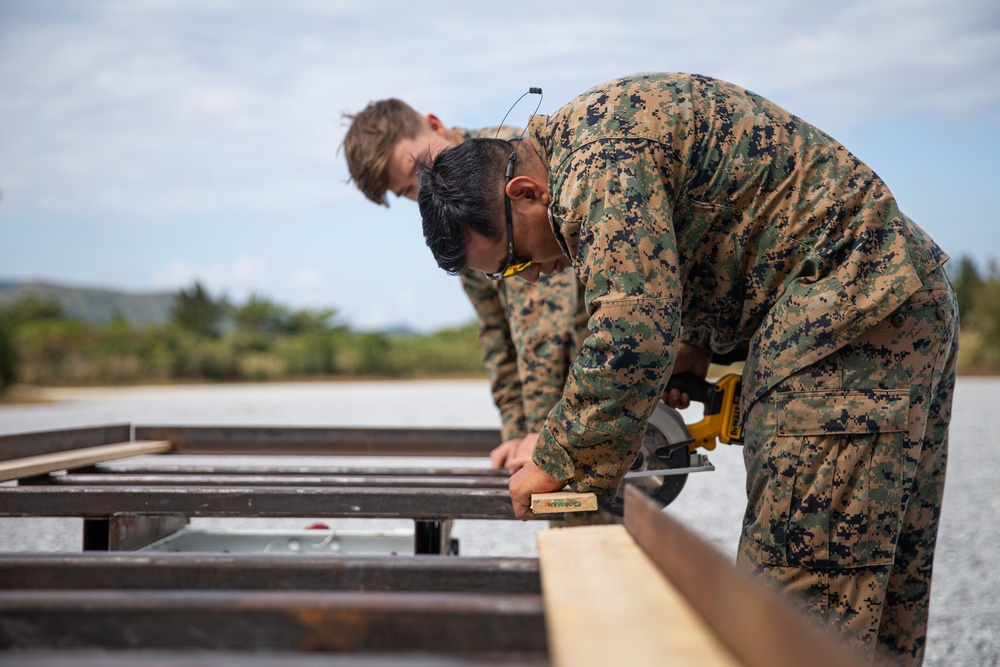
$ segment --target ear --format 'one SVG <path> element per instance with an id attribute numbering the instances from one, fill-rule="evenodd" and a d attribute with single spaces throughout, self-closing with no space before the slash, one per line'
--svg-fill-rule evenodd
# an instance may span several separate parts
<path id="1" fill-rule="evenodd" d="M 542 184 L 530 176 L 517 176 L 510 181 L 506 187 L 506 191 L 507 195 L 512 201 L 522 199 L 528 201 L 542 201 L 547 198 L 547 184 Z"/>
<path id="2" fill-rule="evenodd" d="M 425 123 L 430 130 L 436 134 L 445 138 L 448 139 L 449 130 L 437 116 L 433 114 L 425 114 L 424 119 Z"/>

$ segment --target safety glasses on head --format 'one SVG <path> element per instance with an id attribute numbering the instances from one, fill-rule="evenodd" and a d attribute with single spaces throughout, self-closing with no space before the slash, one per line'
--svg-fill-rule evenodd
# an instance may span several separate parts
<path id="1" fill-rule="evenodd" d="M 504 266 L 496 273 L 483 272 L 487 278 L 495 281 L 515 276 L 529 268 L 532 264 L 532 260 L 522 261 L 515 261 L 511 204 L 505 189 L 512 179 L 517 155 L 516 148 L 524 134 L 523 130 L 521 135 L 515 143 L 515 149 L 510 155 L 505 174 L 504 193 L 508 252 Z M 519 101 L 529 94 L 539 94 L 539 100 L 535 110 L 536 114 L 541 103 L 542 89 L 537 87 L 531 87 L 527 92 L 519 97 L 504 116 L 497 131 L 498 136 L 499 131 L 510 112 Z"/>
<path id="2" fill-rule="evenodd" d="M 510 155 L 505 175 L 504 195 L 507 241 L 508 252 L 505 264 L 497 273 L 484 273 L 489 280 L 499 280 L 515 276 L 529 268 L 532 264 L 532 260 L 522 261 L 515 261 L 511 204 L 509 197 L 506 192 L 506 187 L 512 179 L 517 155 L 516 149 Z"/>

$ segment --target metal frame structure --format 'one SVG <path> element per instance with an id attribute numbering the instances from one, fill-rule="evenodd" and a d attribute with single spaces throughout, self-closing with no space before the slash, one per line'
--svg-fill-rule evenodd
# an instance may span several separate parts
<path id="1" fill-rule="evenodd" d="M 84 554 L 0 554 L 0 662 L 7 664 L 102 664 L 157 665 L 313 664 L 323 654 L 322 664 L 548 664 L 536 559 L 441 558 L 457 549 L 449 534 L 453 519 L 514 519 L 506 489 L 506 472 L 479 468 L 419 468 L 387 467 L 297 466 L 280 463 L 281 456 L 484 457 L 499 439 L 499 431 L 460 429 L 358 429 L 134 426 L 116 425 L 0 436 L 0 464 L 17 486 L 0 486 L 0 517 L 82 517 Z M 184 528 L 192 517 L 412 518 L 417 556 L 405 557 L 129 553 Z M 274 466 L 219 462 L 217 457 L 275 455 Z M 214 463 L 170 464 L 169 454 L 211 456 Z M 120 457 L 151 452 L 165 458 L 152 465 Z"/>
<path id="2" fill-rule="evenodd" d="M 220 667 L 270 665 L 548 665 L 550 660 L 538 559 L 443 557 L 452 547 L 448 534 L 452 518 L 513 519 L 504 473 L 482 469 L 209 464 L 149 465 L 114 459 L 142 450 L 199 455 L 484 456 L 500 438 L 495 430 L 453 430 L 144 427 L 114 426 L 0 436 L 0 476 L 17 484 L 0 485 L 0 517 L 83 517 L 83 554 L 0 553 L 0 660 L 4 665 L 129 666 L 204 665 Z M 754 585 L 711 548 L 664 514 L 658 505 L 631 487 L 626 495 L 625 523 L 634 540 L 686 598 L 741 665 L 778 667 L 808 663 L 821 667 L 856 665 L 824 637 L 813 632 L 772 594 Z M 414 519 L 417 533 L 417 555 L 373 557 L 132 552 L 200 517 L 373 517 Z"/>
<path id="3" fill-rule="evenodd" d="M 0 460 L 14 470 L 28 470 L 31 474 L 17 477 L 18 487 L 0 487 L 0 516 L 84 518 L 83 550 L 132 550 L 183 528 L 191 517 L 262 517 L 406 518 L 415 520 L 416 553 L 437 555 L 455 549 L 449 533 L 452 519 L 514 519 L 506 489 L 506 472 L 477 468 L 374 468 L 217 465 L 158 466 L 90 461 L 103 455 L 106 462 L 125 455 L 153 453 L 208 456 L 280 456 L 484 457 L 499 439 L 499 431 L 486 429 L 390 429 L 239 427 L 181 427 L 116 425 L 0 436 Z M 39 469 L 57 471 L 84 461 L 67 475 L 35 474 L 37 460 L 48 465 Z"/>

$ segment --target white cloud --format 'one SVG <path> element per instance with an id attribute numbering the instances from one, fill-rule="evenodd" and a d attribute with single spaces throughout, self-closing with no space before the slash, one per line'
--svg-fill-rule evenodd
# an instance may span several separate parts
<path id="1" fill-rule="evenodd" d="M 187 287 L 198 281 L 210 288 L 213 293 L 225 294 L 240 300 L 253 293 L 268 293 L 267 287 L 272 284 L 271 271 L 269 261 L 261 258 L 240 256 L 228 264 L 193 265 L 183 260 L 171 261 L 164 269 L 152 271 L 151 284 L 158 288 L 171 289 Z"/>
<path id="2" fill-rule="evenodd" d="M 0 1 L 0 220 L 0 260 L 31 245 L 33 272 L 70 272 L 72 258 L 47 252 L 29 240 L 45 220 L 49 248 L 61 236 L 93 241 L 76 249 L 79 256 L 109 255 L 126 243 L 149 258 L 132 283 L 148 282 L 152 270 L 158 286 L 177 288 L 200 276 L 211 288 L 238 296 L 250 290 L 341 305 L 366 322 L 452 316 L 468 306 L 457 297 L 436 315 L 421 290 L 433 268 L 414 226 L 416 210 L 385 217 L 348 185 L 342 156 L 336 154 L 344 130 L 340 113 L 359 109 L 372 99 L 396 95 L 452 124 L 493 125 L 527 86 L 542 85 L 546 113 L 596 83 L 633 71 L 681 70 L 720 76 L 757 91 L 830 132 L 920 116 L 926 125 L 996 127 L 1000 120 L 1000 6 L 993 0 L 852 0 L 836 3 L 805 3 L 795 0 L 673 2 L 588 0 L 480 5 L 434 0 L 425 3 L 231 0 L 160 0 L 18 3 Z M 377 264 L 393 276 L 408 276 L 407 292 L 398 292 L 398 280 L 372 285 L 354 280 Z M 531 109 L 521 105 L 509 122 L 521 124 Z M 380 250 L 405 241 L 407 248 L 382 258 Z"/>
<path id="3" fill-rule="evenodd" d="M 347 176 L 336 150 L 343 132 L 339 112 L 358 109 L 373 98 L 395 95 L 459 121 L 492 124 L 527 85 L 544 85 L 549 109 L 599 81 L 633 71 L 682 69 L 720 75 L 772 97 L 808 119 L 853 122 L 917 113 L 997 120 L 1000 104 L 1000 39 L 996 10 L 987 2 L 968 0 L 961 11 L 945 0 L 859 2 L 815 5 L 783 0 L 748 4 L 711 0 L 695 4 L 627 2 L 610 12 L 604 3 L 529 5 L 451 12 L 454 3 L 348 5 L 341 3 L 180 3 L 158 2 L 120 3 L 51 4 L 73 20 L 19 20 L 0 39 L 0 128 L 0 174 L 7 188 L 23 187 L 36 208 L 63 213 L 88 205 L 139 224 L 202 212 L 240 214 L 297 205 L 327 206 L 350 192 L 338 186 Z M 522 6 L 532 8 L 519 23 L 499 21 Z"/>
<path id="4" fill-rule="evenodd" d="M 291 278 L 291 283 L 298 287 L 315 287 L 324 283 L 324 276 L 321 271 L 314 269 L 301 269 L 293 274 Z"/>

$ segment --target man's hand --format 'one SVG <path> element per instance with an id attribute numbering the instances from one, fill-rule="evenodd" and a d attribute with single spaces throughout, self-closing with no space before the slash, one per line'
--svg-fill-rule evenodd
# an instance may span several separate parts
<path id="1" fill-rule="evenodd" d="M 703 379 L 707 376 L 712 356 L 712 350 L 696 347 L 681 342 L 672 373 L 676 375 L 687 372 Z M 683 409 L 690 405 L 690 396 L 676 388 L 663 391 L 662 400 L 672 408 Z"/>
<path id="2" fill-rule="evenodd" d="M 531 497 L 532 493 L 546 493 L 556 491 L 564 487 L 565 483 L 554 479 L 540 469 L 533 461 L 529 460 L 519 471 L 512 475 L 508 483 L 514 511 L 518 518 L 523 520 L 545 518 L 545 515 L 536 515 L 530 510 Z"/>
<path id="3" fill-rule="evenodd" d="M 507 470 L 513 474 L 532 460 L 533 452 L 539 436 L 539 432 L 531 432 L 518 442 L 511 451 L 504 466 Z"/>
<path id="4" fill-rule="evenodd" d="M 491 468 L 496 469 L 505 468 L 512 473 L 517 471 L 531 459 L 539 434 L 535 431 L 522 438 L 508 439 L 490 452 Z"/>
<path id="5" fill-rule="evenodd" d="M 508 460 L 517 446 L 524 438 L 514 438 L 505 441 L 491 451 L 489 455 L 491 464 L 491 468 L 496 469 L 504 468 Z"/>

